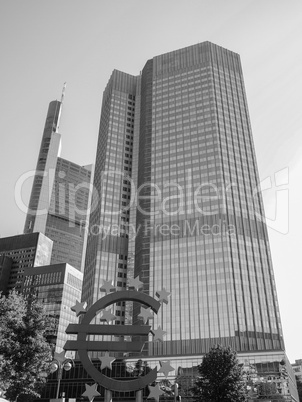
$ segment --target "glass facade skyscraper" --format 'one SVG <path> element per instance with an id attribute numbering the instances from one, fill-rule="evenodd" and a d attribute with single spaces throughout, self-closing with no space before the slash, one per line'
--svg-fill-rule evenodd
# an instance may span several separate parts
<path id="1" fill-rule="evenodd" d="M 268 237 L 261 195 L 258 191 L 259 180 L 241 64 L 239 55 L 209 42 L 199 44 L 158 56 L 148 61 L 138 77 L 114 70 L 104 93 L 100 124 L 94 183 L 96 192 L 90 220 L 82 299 L 92 305 L 102 294 L 100 288 L 105 280 L 113 280 L 118 289 L 125 287 L 127 274 L 139 277 L 143 284 L 143 291 L 156 298 L 156 293 L 164 288 L 171 293 L 168 305 L 164 304 L 150 323 L 155 330 L 159 325 L 166 333 L 163 342 L 154 342 L 151 335 L 145 346 L 145 353 L 151 361 L 163 357 L 174 359 L 183 367 L 188 367 L 215 344 L 231 345 L 242 357 L 243 361 L 250 360 L 254 364 L 286 358 Z M 139 306 L 133 305 L 133 323 L 139 322 Z M 116 315 L 124 315 L 124 305 L 114 307 Z"/>
<path id="2" fill-rule="evenodd" d="M 234 346 L 239 351 L 280 349 L 284 347 L 266 226 L 263 222 L 264 215 L 261 198 L 255 192 L 259 182 L 240 59 L 235 53 L 207 42 L 157 57 L 147 63 L 142 73 L 142 108 L 144 112 L 140 133 L 149 144 L 140 141 L 138 186 L 150 182 L 146 189 L 151 196 L 141 203 L 142 212 L 138 212 L 138 222 L 151 229 L 136 238 L 136 259 L 135 274 L 141 276 L 149 293 L 155 295 L 156 291 L 164 287 L 171 292 L 171 303 L 160 311 L 154 322 L 155 326 L 160 325 L 168 332 L 163 344 L 150 345 L 152 354 L 204 353 L 213 341 Z"/>
<path id="3" fill-rule="evenodd" d="M 104 280 L 114 280 L 118 290 L 126 289 L 128 253 L 128 231 L 130 215 L 129 206 L 131 202 L 131 184 L 130 179 L 132 172 L 135 112 L 136 108 L 135 98 L 137 82 L 137 78 L 115 70 L 112 75 L 104 92 L 94 179 L 94 186 L 95 192 L 93 197 L 89 226 L 86 231 L 89 235 L 87 245 L 83 287 L 83 300 L 87 301 L 88 305 L 92 305 L 103 294 L 100 290 Z M 125 320 L 125 310 L 123 304 L 115 305 L 115 312 L 119 319 L 119 323 L 123 324 Z"/>

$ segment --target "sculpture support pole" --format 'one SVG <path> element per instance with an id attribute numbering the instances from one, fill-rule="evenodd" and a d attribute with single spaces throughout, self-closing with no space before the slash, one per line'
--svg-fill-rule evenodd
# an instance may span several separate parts
<path id="1" fill-rule="evenodd" d="M 110 390 L 106 389 L 105 390 L 105 397 L 104 402 L 112 402 L 112 392 Z"/>
<path id="2" fill-rule="evenodd" d="M 175 383 L 174 386 L 174 402 L 178 401 L 177 400 L 178 394 L 178 387 L 179 387 L 178 383 Z"/>
<path id="3" fill-rule="evenodd" d="M 58 381 L 56 395 L 56 399 L 59 399 L 60 381 L 61 383 L 63 368 L 60 366 L 58 370 L 58 374 L 57 377 Z"/>
<path id="4" fill-rule="evenodd" d="M 143 402 L 143 390 L 138 390 L 136 393 L 136 402 Z"/>

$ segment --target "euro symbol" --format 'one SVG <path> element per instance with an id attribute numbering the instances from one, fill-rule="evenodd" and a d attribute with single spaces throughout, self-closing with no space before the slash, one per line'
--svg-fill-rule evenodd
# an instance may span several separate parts
<path id="1" fill-rule="evenodd" d="M 141 351 L 145 342 L 109 341 L 86 341 L 87 335 L 113 335 L 117 336 L 126 335 L 143 335 L 147 336 L 152 326 L 144 325 L 139 326 L 127 325 L 96 325 L 90 323 L 100 311 L 112 304 L 123 301 L 133 301 L 138 302 L 152 309 L 156 314 L 161 306 L 160 302 L 145 294 L 134 290 L 126 290 L 108 294 L 94 303 L 85 314 L 80 324 L 69 324 L 66 330 L 66 334 L 77 334 L 77 340 L 68 340 L 63 348 L 66 350 L 78 351 L 80 359 L 86 371 L 97 383 L 110 390 L 117 391 L 134 391 L 142 389 L 157 379 L 157 367 L 145 376 L 128 381 L 119 381 L 108 377 L 104 375 L 94 367 L 88 355 L 87 351 L 111 351 L 120 352 Z"/>

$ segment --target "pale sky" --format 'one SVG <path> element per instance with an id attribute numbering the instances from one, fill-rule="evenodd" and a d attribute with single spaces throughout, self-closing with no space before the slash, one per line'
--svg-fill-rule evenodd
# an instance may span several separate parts
<path id="1" fill-rule="evenodd" d="M 62 136 L 62 157 L 82 165 L 95 162 L 95 157 L 102 93 L 113 69 L 118 69 L 137 76 L 147 60 L 157 55 L 208 40 L 240 54 L 242 63 L 260 176 L 263 181 L 288 167 L 289 183 L 275 189 L 265 190 L 264 199 L 268 218 L 273 219 L 276 210 L 276 221 L 269 224 L 275 228 L 269 231 L 274 268 L 287 353 L 291 362 L 302 357 L 302 325 L 301 310 L 302 278 L 300 250 L 302 246 L 301 222 L 302 136 L 301 100 L 302 86 L 302 0 L 107 0 L 0 0 L 0 47 L 1 51 L 0 98 L 1 139 L 0 148 L 0 236 L 4 237 L 22 233 L 26 215 L 18 209 L 14 196 L 15 183 L 22 174 L 35 168 L 48 105 L 51 100 L 60 99 L 63 82 L 68 81 L 60 129 Z M 24 190 L 24 200 L 28 201 L 30 185 Z M 289 214 L 289 228 L 287 233 L 286 221 Z M 289 192 L 289 205 L 284 201 Z"/>

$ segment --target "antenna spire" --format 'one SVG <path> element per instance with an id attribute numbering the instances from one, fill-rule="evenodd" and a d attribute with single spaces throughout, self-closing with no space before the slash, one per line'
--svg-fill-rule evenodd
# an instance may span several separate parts
<path id="1" fill-rule="evenodd" d="M 58 133 L 60 121 L 62 108 L 64 98 L 65 94 L 66 87 L 66 83 L 65 81 L 63 87 L 62 92 L 59 110 L 57 121 L 56 132 Z"/>
<path id="2" fill-rule="evenodd" d="M 61 98 L 61 102 L 62 104 L 65 96 L 66 85 L 66 83 L 65 81 L 63 86 Z"/>

